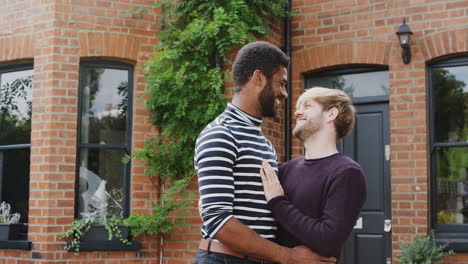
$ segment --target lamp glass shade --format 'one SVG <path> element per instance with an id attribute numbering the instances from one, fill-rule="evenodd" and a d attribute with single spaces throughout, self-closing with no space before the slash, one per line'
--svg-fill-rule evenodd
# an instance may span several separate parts
<path id="1" fill-rule="evenodd" d="M 401 34 L 398 34 L 399 39 L 400 41 L 400 45 L 403 47 L 408 46 L 410 41 L 411 34 L 409 33 L 405 33 Z"/>

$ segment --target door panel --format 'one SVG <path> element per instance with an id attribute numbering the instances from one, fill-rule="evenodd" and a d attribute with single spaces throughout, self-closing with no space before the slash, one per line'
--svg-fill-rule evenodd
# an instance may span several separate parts
<path id="1" fill-rule="evenodd" d="M 384 253 L 384 248 L 379 245 L 384 244 L 384 235 L 368 235 L 363 234 L 361 235 L 357 235 L 355 239 L 357 251 L 357 258 L 356 256 L 357 262 L 355 263 L 381 263 L 383 264 L 382 260 L 385 258 Z"/>
<path id="2" fill-rule="evenodd" d="M 358 113 L 356 123 L 357 132 L 355 138 L 357 154 L 355 159 L 361 166 L 366 175 L 376 175 L 383 176 L 382 155 L 384 149 L 384 145 L 382 133 L 382 122 L 383 120 L 382 113 Z M 382 211 L 383 207 L 383 199 L 382 195 L 383 187 L 382 181 L 384 177 L 366 177 L 366 181 L 368 185 L 368 193 L 368 198 L 363 207 L 364 210 L 375 210 Z"/>
<path id="3" fill-rule="evenodd" d="M 391 219 L 390 214 L 391 210 L 390 191 L 390 177 L 389 162 L 386 158 L 385 151 L 385 145 L 389 144 L 389 116 L 387 103 L 380 103 L 376 104 L 369 104 L 355 105 L 357 111 L 356 116 L 356 123 L 352 133 L 338 143 L 338 147 L 340 151 L 354 159 L 361 165 L 366 179 L 367 187 L 367 199 L 361 211 L 360 215 L 361 221 L 356 226 L 345 245 L 340 260 L 340 264 L 382 264 L 386 263 L 386 259 L 391 257 L 391 251 L 390 244 L 391 232 L 384 232 L 384 223 L 386 219 Z"/>

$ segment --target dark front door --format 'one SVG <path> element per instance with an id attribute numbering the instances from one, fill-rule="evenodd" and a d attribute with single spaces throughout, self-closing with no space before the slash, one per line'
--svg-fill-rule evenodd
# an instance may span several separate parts
<path id="1" fill-rule="evenodd" d="M 342 252 L 339 264 L 382 264 L 391 263 L 391 242 L 391 213 L 389 157 L 390 153 L 389 126 L 389 114 L 388 103 L 384 103 L 377 103 L 355 104 L 356 110 L 356 124 L 352 133 L 339 142 L 338 146 L 341 151 L 355 160 L 361 165 L 365 175 L 367 183 L 367 199 L 361 211 L 360 216 L 352 233 L 349 237 Z"/>

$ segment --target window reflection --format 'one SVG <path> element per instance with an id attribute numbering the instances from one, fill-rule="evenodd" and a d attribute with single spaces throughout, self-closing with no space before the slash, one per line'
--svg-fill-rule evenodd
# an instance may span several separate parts
<path id="1" fill-rule="evenodd" d="M 455 146 L 440 146 L 436 147 L 435 158 L 435 168 L 437 188 L 437 222 L 443 224 L 455 224 L 468 223 L 468 145 L 462 143 L 468 143 L 468 66 L 459 66 L 455 67 L 441 67 L 432 69 L 432 83 L 434 94 L 434 116 L 435 144 L 440 143 L 455 143 L 459 145 Z"/>
<path id="2" fill-rule="evenodd" d="M 124 164 L 120 161 L 125 151 L 118 149 L 81 149 L 81 155 L 79 173 L 79 210 L 80 214 L 84 213 L 93 214 L 98 219 L 103 219 L 107 217 L 114 217 L 123 218 Z"/>
<path id="3" fill-rule="evenodd" d="M 439 223 L 468 223 L 468 181 L 467 177 L 468 169 L 468 148 L 464 147 L 452 147 L 448 148 L 442 148 L 437 151 L 436 156 L 437 178 L 437 191 L 438 195 L 437 200 L 438 205 L 437 210 L 437 219 Z"/>
<path id="4" fill-rule="evenodd" d="M 112 217 L 123 218 L 129 213 L 126 205 L 128 200 L 128 191 L 125 184 L 129 176 L 129 164 L 123 164 L 122 159 L 131 149 L 126 135 L 131 131 L 131 119 L 127 120 L 129 105 L 129 85 L 132 66 L 118 65 L 114 68 L 110 62 L 94 63 L 83 63 L 80 72 L 80 102 L 81 106 L 80 115 L 81 124 L 79 128 L 80 139 L 78 144 L 79 150 L 78 162 L 79 172 L 77 176 L 79 184 L 77 213 L 79 217 L 94 221 L 101 222 L 105 219 Z M 108 64 L 112 66 L 107 68 Z"/>
<path id="5" fill-rule="evenodd" d="M 29 187 L 30 157 L 30 147 L 29 147 L 31 131 L 32 101 L 32 83 L 33 69 L 12 71 L 12 68 L 6 68 L 6 70 L 0 71 L 0 201 L 4 201 L 10 204 L 14 212 L 18 212 L 21 215 L 20 222 L 24 223 L 28 223 Z"/>
<path id="6" fill-rule="evenodd" d="M 432 74 L 433 86 L 435 93 L 435 134 L 437 142 L 468 142 L 468 66 L 463 66 L 461 67 L 434 68 Z"/>
<path id="7" fill-rule="evenodd" d="M 31 97 L 32 77 L 32 70 L 24 70 L 22 71 L 9 72 L 0 74 L 0 145 L 29 144 L 30 142 L 31 125 L 32 103 Z"/>
<path id="8" fill-rule="evenodd" d="M 128 80 L 128 76 L 127 71 L 123 70 L 96 68 L 87 68 L 84 72 L 84 80 L 82 102 L 82 120 L 81 143 L 111 144 L 125 144 L 125 139 L 127 108 Z"/>
<path id="9" fill-rule="evenodd" d="M 21 214 L 20 222 L 24 223 L 28 223 L 29 185 L 30 153 L 30 149 L 28 148 L 20 149 L 0 150 L 0 200 L 10 204 L 13 212 L 17 212 Z"/>
<path id="10" fill-rule="evenodd" d="M 352 98 L 356 98 L 376 96 L 388 95 L 389 89 L 389 80 L 388 71 L 381 71 L 377 72 L 371 72 L 347 74 L 341 74 L 326 76 L 310 78 L 307 84 L 307 89 L 315 86 L 324 87 L 342 90 Z"/>

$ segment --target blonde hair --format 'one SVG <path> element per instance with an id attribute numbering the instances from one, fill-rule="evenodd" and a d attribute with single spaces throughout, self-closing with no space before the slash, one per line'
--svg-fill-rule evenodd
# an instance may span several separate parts
<path id="1" fill-rule="evenodd" d="M 312 87 L 304 92 L 299 98 L 296 105 L 298 106 L 310 100 L 313 100 L 318 103 L 322 106 L 324 111 L 327 111 L 333 108 L 338 108 L 338 114 L 335 120 L 335 125 L 337 136 L 337 141 L 350 133 L 354 126 L 355 120 L 355 109 L 352 103 L 350 98 L 347 94 L 340 90 L 336 89 L 332 89 L 320 87 Z"/>

